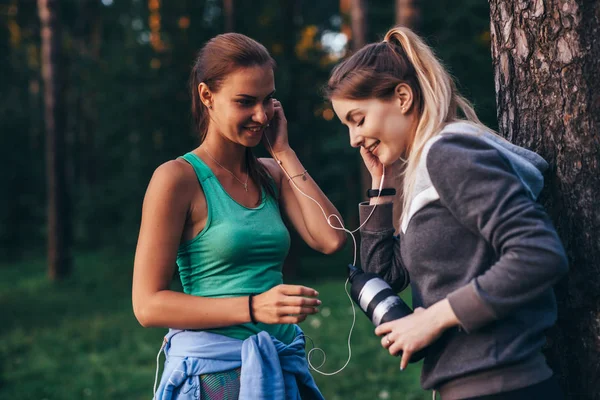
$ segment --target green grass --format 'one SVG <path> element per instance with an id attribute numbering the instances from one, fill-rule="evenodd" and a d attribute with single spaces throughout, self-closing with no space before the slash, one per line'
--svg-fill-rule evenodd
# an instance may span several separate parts
<path id="1" fill-rule="evenodd" d="M 52 283 L 46 278 L 44 261 L 40 260 L 0 265 L 0 399 L 38 400 L 79 399 L 151 399 L 156 357 L 165 329 L 145 329 L 139 326 L 132 313 L 130 294 L 133 257 L 104 252 L 76 256 L 74 274 L 64 282 Z M 421 390 L 418 383 L 420 364 L 412 365 L 405 371 L 399 372 L 399 359 L 392 357 L 381 348 L 368 319 L 357 309 L 357 321 L 352 337 L 352 359 L 343 371 L 333 376 L 323 376 L 312 372 L 326 399 L 428 399 L 430 394 Z M 328 356 L 326 362 L 321 368 L 325 373 L 341 369 L 348 356 L 347 339 L 352 319 L 350 303 L 343 289 L 343 280 L 338 279 L 311 284 L 319 293 L 323 303 L 320 315 L 309 318 L 300 326 Z M 311 360 L 316 366 L 322 362 L 322 355 L 315 353 Z"/>

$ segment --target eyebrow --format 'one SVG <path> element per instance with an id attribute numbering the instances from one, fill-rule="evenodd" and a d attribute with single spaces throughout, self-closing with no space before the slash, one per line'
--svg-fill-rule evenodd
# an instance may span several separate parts
<path id="1" fill-rule="evenodd" d="M 257 97 L 246 94 L 238 94 L 235 96 L 237 96 L 249 99 L 256 100 L 257 98 Z M 273 96 L 275 94 L 275 90 L 274 90 L 265 97 L 268 97 Z"/>
<path id="2" fill-rule="evenodd" d="M 346 118 L 345 116 L 347 122 L 350 122 L 350 118 L 351 118 L 353 113 L 359 109 L 357 109 L 356 108 L 351 110 L 346 114 Z"/>

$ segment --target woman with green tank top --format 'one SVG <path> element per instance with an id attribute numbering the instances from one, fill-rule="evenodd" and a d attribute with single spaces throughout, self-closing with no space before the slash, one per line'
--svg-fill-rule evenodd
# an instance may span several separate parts
<path id="1" fill-rule="evenodd" d="M 135 259 L 132 296 L 136 319 L 145 327 L 170 327 L 163 346 L 167 359 L 159 388 L 155 393 L 155 399 L 322 398 L 309 373 L 304 354 L 304 338 L 296 324 L 318 311 L 318 294 L 313 288 L 283 284 L 281 269 L 290 245 L 290 236 L 282 220 L 283 212 L 307 244 L 316 250 L 328 254 L 339 250 L 345 244 L 345 233 L 331 228 L 318 206 L 294 188 L 294 184 L 321 204 L 327 214 L 342 217 L 311 178 L 288 143 L 287 123 L 280 103 L 274 99 L 274 61 L 262 45 L 241 34 L 229 33 L 212 38 L 200 51 L 191 73 L 190 85 L 195 125 L 200 134 L 200 146 L 179 158 L 158 166 L 150 182 L 144 200 L 141 225 Z M 183 287 L 183 294 L 168 288 L 176 264 Z M 251 149 L 263 142 L 273 158 L 257 159 Z"/>

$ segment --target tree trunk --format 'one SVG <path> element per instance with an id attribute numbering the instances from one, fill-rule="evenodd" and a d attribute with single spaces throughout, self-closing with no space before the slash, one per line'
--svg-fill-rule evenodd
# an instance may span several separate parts
<path id="1" fill-rule="evenodd" d="M 88 191 L 94 185 L 96 178 L 97 158 L 95 148 L 95 132 L 98 121 L 96 98 L 94 91 L 89 89 L 89 79 L 85 73 L 78 71 L 76 78 L 80 84 L 73 85 L 73 89 L 76 93 L 74 97 L 75 104 L 70 108 L 70 117 L 74 114 L 76 135 L 75 144 L 75 154 L 71 157 L 76 170 L 76 178 L 73 183 L 83 191 Z M 79 3 L 78 16 L 73 35 L 73 45 L 79 57 L 78 64 L 89 62 L 97 65 L 100 60 L 100 52 L 102 29 L 101 13 L 99 11 L 100 3 L 93 0 L 83 0 Z"/>
<path id="2" fill-rule="evenodd" d="M 367 18 L 368 12 L 366 0 L 352 0 L 346 1 L 342 0 L 340 3 L 342 13 L 350 12 L 350 31 L 351 37 L 349 37 L 352 52 L 354 53 L 367 44 L 368 36 L 368 27 Z M 360 161 L 361 189 L 363 196 L 366 196 L 366 191 L 371 188 L 371 177 L 363 162 L 361 157 L 359 156 Z"/>
<path id="3" fill-rule="evenodd" d="M 549 361 L 559 377 L 566 397 L 572 399 L 600 399 L 600 215 L 598 208 L 600 193 L 600 28 L 600 2 L 581 0 L 564 1 L 560 0 L 534 1 L 490 0 L 492 52 L 495 74 L 499 127 L 502 134 L 510 140 L 540 153 L 551 165 L 542 199 L 566 247 L 570 263 L 570 275 L 556 286 L 559 310 L 558 324 L 549 334 L 547 353 Z"/>
<path id="4" fill-rule="evenodd" d="M 301 21 L 302 5 L 300 0 L 288 0 L 282 5 L 286 28 L 283 33 L 283 52 L 284 58 L 278 67 L 284 69 L 281 77 L 287 81 L 285 83 L 288 88 L 284 102 L 286 116 L 288 121 L 300 121 L 298 116 L 303 114 L 303 108 L 304 104 L 294 98 L 296 94 L 300 92 L 300 77 L 301 71 L 297 70 L 298 63 L 296 58 L 295 49 L 297 41 L 297 35 L 300 29 L 298 21 Z M 299 262 L 302 252 L 306 250 L 302 239 L 293 227 L 290 221 L 286 219 L 286 223 L 292 239 L 288 255 L 285 260 L 283 266 L 283 275 L 287 281 L 293 281 L 298 277 L 299 269 Z M 301 154 L 307 155 L 310 148 L 307 141 L 301 141 Z M 288 133 L 292 134 L 292 127 Z"/>
<path id="5" fill-rule="evenodd" d="M 397 25 L 401 25 L 409 28 L 418 32 L 419 12 L 417 4 L 417 0 L 395 0 L 395 21 Z M 397 191 L 393 206 L 393 216 L 395 232 L 397 234 L 399 233 L 400 225 L 400 219 L 402 212 L 402 197 L 401 192 L 403 184 L 402 173 L 402 161 L 398 159 L 391 168 L 394 174 L 394 187 Z"/>
<path id="6" fill-rule="evenodd" d="M 225 20 L 225 32 L 233 32 L 235 29 L 235 13 L 234 0 L 223 0 L 223 9 Z"/>
<path id="7" fill-rule="evenodd" d="M 408 27 L 414 30 L 416 30 L 418 24 L 419 14 L 417 4 L 417 0 L 395 0 L 395 17 L 396 24 Z"/>
<path id="8" fill-rule="evenodd" d="M 54 280 L 63 278 L 69 274 L 71 269 L 68 197 L 66 184 L 65 159 L 65 129 L 66 113 L 65 104 L 64 81 L 61 75 L 61 28 L 59 16 L 59 0 L 38 0 L 38 6 L 41 28 L 41 50 L 42 76 L 44 84 L 44 109 L 46 136 L 46 165 L 47 187 L 47 229 L 48 273 L 50 278 Z"/>
<path id="9" fill-rule="evenodd" d="M 368 12 L 366 0 L 351 0 L 351 18 L 352 40 L 352 48 L 354 52 L 361 48 L 367 44 L 368 31 L 367 14 Z"/>

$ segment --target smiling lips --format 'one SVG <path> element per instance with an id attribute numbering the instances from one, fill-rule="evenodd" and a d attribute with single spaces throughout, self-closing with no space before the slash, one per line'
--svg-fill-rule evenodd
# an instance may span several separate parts
<path id="1" fill-rule="evenodd" d="M 365 149 L 371 153 L 376 149 L 380 142 L 378 139 L 377 141 L 376 141 L 368 147 Z"/>
<path id="2" fill-rule="evenodd" d="M 246 126 L 245 129 L 251 132 L 256 133 L 260 132 L 267 126 L 263 125 L 259 125 L 261 126 Z"/>

